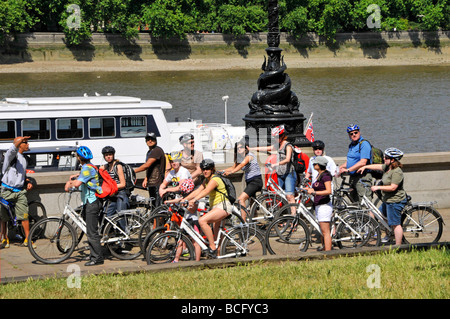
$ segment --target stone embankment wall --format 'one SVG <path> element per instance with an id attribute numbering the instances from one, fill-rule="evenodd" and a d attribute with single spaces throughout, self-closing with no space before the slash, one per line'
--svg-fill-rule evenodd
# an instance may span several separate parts
<path id="1" fill-rule="evenodd" d="M 248 34 L 238 37 L 224 34 L 210 33 L 188 34 L 186 39 L 182 40 L 177 39 L 163 40 L 153 38 L 149 33 L 139 33 L 139 39 L 129 41 L 116 34 L 95 33 L 90 40 L 79 46 L 66 46 L 64 33 L 41 33 L 37 32 L 20 34 L 0 48 L 0 63 L 12 63 L 46 61 L 95 61 L 120 59 L 140 61 L 148 59 L 186 59 L 198 57 L 231 56 L 246 58 L 254 56 L 261 57 L 267 45 L 267 33 L 260 33 Z M 335 41 L 328 41 L 314 33 L 309 33 L 298 38 L 282 32 L 280 45 L 285 56 L 297 56 L 307 59 L 318 57 L 331 58 L 359 58 L 378 59 L 399 57 L 404 58 L 437 57 L 448 54 L 448 46 L 450 42 L 450 31 L 423 32 L 413 31 L 404 31 L 400 32 L 381 32 L 341 33 L 336 35 Z"/>

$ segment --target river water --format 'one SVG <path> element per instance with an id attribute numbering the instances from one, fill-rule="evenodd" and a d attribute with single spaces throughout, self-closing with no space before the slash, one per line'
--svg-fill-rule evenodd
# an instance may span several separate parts
<path id="1" fill-rule="evenodd" d="M 313 121 L 315 137 L 324 141 L 326 145 L 327 154 L 331 156 L 345 156 L 348 145 L 346 130 L 347 124 L 356 123 L 361 126 L 362 135 L 374 145 L 382 149 L 392 146 L 397 147 L 408 153 L 423 152 L 450 151 L 450 122 L 448 116 L 450 109 L 449 87 L 450 79 L 450 66 L 423 66 L 385 67 L 378 67 L 290 69 L 286 71 L 292 79 L 292 89 L 298 96 L 301 104 L 300 109 L 307 119 L 314 112 Z M 248 103 L 252 95 L 257 89 L 257 79 L 262 70 L 227 70 L 219 71 L 134 72 L 42 73 L 16 74 L 2 74 L 0 78 L 0 97 L 77 96 L 81 96 L 85 93 L 92 95 L 96 92 L 103 94 L 123 95 L 167 101 L 173 105 L 173 109 L 165 111 L 168 121 L 174 121 L 177 117 L 181 122 L 189 117 L 207 122 L 224 122 L 224 103 L 221 96 L 228 95 L 228 123 L 235 125 L 244 125 L 242 118 L 249 112 Z"/>

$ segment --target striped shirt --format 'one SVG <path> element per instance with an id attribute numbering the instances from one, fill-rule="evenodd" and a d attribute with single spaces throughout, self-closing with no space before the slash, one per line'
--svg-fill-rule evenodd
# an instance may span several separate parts
<path id="1" fill-rule="evenodd" d="M 253 153 L 249 152 L 246 156 L 250 156 L 250 160 L 242 169 L 244 172 L 246 182 L 256 177 L 261 175 L 261 173 L 259 165 L 255 156 Z"/>

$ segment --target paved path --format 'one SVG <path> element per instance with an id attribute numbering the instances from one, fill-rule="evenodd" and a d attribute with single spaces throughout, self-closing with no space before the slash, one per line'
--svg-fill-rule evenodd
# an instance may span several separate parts
<path id="1" fill-rule="evenodd" d="M 214 260 L 207 260 L 199 262 L 184 262 L 179 264 L 147 265 L 145 261 L 141 258 L 129 261 L 119 260 L 112 258 L 106 259 L 103 265 L 87 267 L 84 266 L 85 261 L 81 260 L 82 254 L 75 252 L 72 257 L 63 263 L 55 265 L 48 265 L 37 262 L 33 258 L 26 247 L 22 247 L 17 244 L 11 244 L 10 248 L 0 250 L 0 283 L 5 283 L 17 281 L 23 281 L 29 278 L 62 277 L 64 278 L 72 274 L 74 270 L 73 265 L 78 265 L 82 275 L 90 274 L 113 273 L 127 273 L 145 271 L 161 271 L 181 267 L 213 267 L 218 264 L 234 264 L 235 261 L 240 262 L 253 259 L 249 258 Z M 307 253 L 301 253 L 292 259 L 298 260 L 305 258 L 321 258 L 324 254 L 333 255 L 344 253 L 350 253 L 372 252 L 382 249 L 389 249 L 386 247 L 366 248 L 355 250 L 351 249 L 341 250 L 337 249 L 326 253 L 316 251 L 315 247 L 312 247 Z M 450 243 L 450 209 L 438 209 L 444 219 L 445 224 L 441 242 Z M 265 260 L 270 261 L 281 259 L 286 260 L 285 256 L 284 258 L 275 255 L 263 257 Z"/>

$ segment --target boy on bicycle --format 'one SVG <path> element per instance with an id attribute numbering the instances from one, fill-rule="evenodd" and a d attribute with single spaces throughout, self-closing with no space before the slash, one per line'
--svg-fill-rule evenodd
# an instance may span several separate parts
<path id="1" fill-rule="evenodd" d="M 96 168 L 90 164 L 90 160 L 94 157 L 91 151 L 87 146 L 80 146 L 77 150 L 76 155 L 82 166 L 80 174 L 71 176 L 69 181 L 65 184 L 65 191 L 69 191 L 73 187 L 81 187 L 81 198 L 83 205 L 83 212 L 85 215 L 87 234 L 90 252 L 89 260 L 84 266 L 90 266 L 103 264 L 104 260 L 98 227 L 99 229 L 99 213 L 102 208 L 102 202 L 96 197 L 96 193 L 102 194 L 102 189 L 99 183 L 99 177 Z"/>

